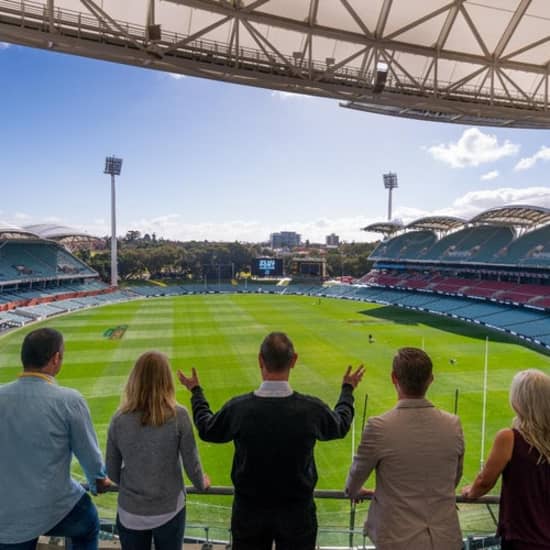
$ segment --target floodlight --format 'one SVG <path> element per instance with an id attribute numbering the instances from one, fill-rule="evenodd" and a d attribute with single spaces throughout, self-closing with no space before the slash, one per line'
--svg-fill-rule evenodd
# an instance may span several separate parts
<path id="1" fill-rule="evenodd" d="M 106 157 L 104 173 L 111 175 L 111 286 L 114 287 L 118 286 L 118 273 L 117 250 L 116 223 L 116 201 L 115 176 L 119 176 L 121 173 L 123 159 L 112 156 Z"/>
<path id="2" fill-rule="evenodd" d="M 104 173 L 109 174 L 113 176 L 120 175 L 123 159 L 111 156 L 110 157 L 106 157 L 105 162 L 105 166 Z"/>
<path id="3" fill-rule="evenodd" d="M 397 174 L 395 173 L 390 173 L 392 172 L 383 175 L 384 187 L 387 189 L 393 189 L 398 187 Z"/>
<path id="4" fill-rule="evenodd" d="M 388 200 L 388 221 L 391 221 L 392 211 L 392 190 L 398 187 L 397 174 L 390 172 L 386 174 L 383 174 L 383 178 L 384 186 L 388 191 L 389 195 Z"/>

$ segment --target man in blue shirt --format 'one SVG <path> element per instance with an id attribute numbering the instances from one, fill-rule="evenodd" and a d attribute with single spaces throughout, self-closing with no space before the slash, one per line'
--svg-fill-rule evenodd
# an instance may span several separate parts
<path id="1" fill-rule="evenodd" d="M 95 506 L 80 484 L 69 477 L 72 455 L 76 456 L 86 476 L 92 493 L 103 492 L 111 484 L 105 473 L 101 454 L 86 402 L 77 391 L 58 386 L 54 378 L 61 369 L 64 351 L 63 336 L 57 331 L 46 327 L 29 333 L 24 340 L 21 351 L 21 358 L 24 369 L 16 381 L 0 387 L 0 416 L 2 424 L 0 433 L 0 549 L 33 550 L 36 546 L 38 537 L 42 534 L 71 537 L 74 550 L 96 550 L 98 545 L 99 522 Z"/>

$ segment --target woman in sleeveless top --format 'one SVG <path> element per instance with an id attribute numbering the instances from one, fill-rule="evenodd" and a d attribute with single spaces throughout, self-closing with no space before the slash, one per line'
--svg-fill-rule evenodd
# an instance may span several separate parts
<path id="1" fill-rule="evenodd" d="M 486 463 L 472 485 L 462 489 L 462 495 L 468 498 L 475 499 L 487 493 L 495 484 L 502 473 L 502 480 L 498 528 L 497 533 L 502 539 L 502 550 L 550 550 L 550 377 L 539 370 L 529 369 L 518 373 L 513 379 L 510 392 L 510 403 L 517 415 L 513 422 L 513 428 L 498 432 Z"/>
<path id="2" fill-rule="evenodd" d="M 153 351 L 141 354 L 131 371 L 123 394 L 121 406 L 113 417 L 109 426 L 106 455 L 106 465 L 110 478 L 119 485 L 117 520 L 117 528 L 123 550 L 150 550 L 153 539 L 157 550 L 181 550 L 185 523 L 185 494 L 182 473 L 182 464 L 188 477 L 196 488 L 203 490 L 209 487 L 209 479 L 203 473 L 193 433 L 191 421 L 187 410 L 176 403 L 173 378 L 167 357 L 161 353 Z"/>

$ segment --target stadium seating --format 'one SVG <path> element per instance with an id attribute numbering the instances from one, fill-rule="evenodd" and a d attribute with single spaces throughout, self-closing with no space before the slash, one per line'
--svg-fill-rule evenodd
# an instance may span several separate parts
<path id="1" fill-rule="evenodd" d="M 437 239 L 436 235 L 431 231 L 413 231 L 395 237 L 383 242 L 375 249 L 371 255 L 371 259 L 414 259 L 432 247 Z"/>
<path id="2" fill-rule="evenodd" d="M 550 267 L 550 226 L 544 226 L 542 228 L 528 232 L 515 240 L 495 258 L 496 263 L 501 263 L 511 265 Z"/>
<path id="3" fill-rule="evenodd" d="M 0 282 L 13 281 L 41 280 L 82 277 L 96 277 L 97 273 L 57 244 L 39 241 L 35 242 L 15 241 L 4 241 L 0 249 Z"/>
<path id="4" fill-rule="evenodd" d="M 421 259 L 428 260 L 462 262 L 470 262 L 474 261 L 480 263 L 488 261 L 500 250 L 512 241 L 514 234 L 513 230 L 508 227 L 488 226 L 481 226 L 467 227 L 440 239 Z"/>

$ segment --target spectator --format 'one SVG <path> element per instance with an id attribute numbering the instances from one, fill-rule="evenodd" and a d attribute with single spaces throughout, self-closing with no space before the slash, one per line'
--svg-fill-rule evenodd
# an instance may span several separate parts
<path id="1" fill-rule="evenodd" d="M 156 550 L 181 550 L 185 525 L 185 496 L 181 465 L 196 488 L 203 490 L 208 488 L 210 481 L 203 473 L 188 412 L 176 403 L 173 379 L 167 357 L 162 353 L 151 351 L 140 355 L 129 376 L 124 392 L 121 406 L 111 421 L 108 432 L 106 458 L 107 470 L 112 480 L 119 485 L 117 526 L 123 550 L 150 550 L 153 538 Z"/>
<path id="2" fill-rule="evenodd" d="M 358 449 L 351 466 L 345 489 L 352 498 L 359 499 L 373 492 L 362 488 L 372 471 L 376 470 L 376 485 L 365 526 L 365 531 L 379 550 L 458 550 L 463 548 L 455 501 L 455 488 L 461 478 L 464 449 L 462 429 L 458 418 L 435 408 L 424 396 L 433 380 L 431 359 L 424 351 L 414 348 L 401 348 L 394 357 L 391 378 L 396 390 L 398 402 L 394 408 L 382 415 L 370 418 L 366 426 Z"/>
<path id="3" fill-rule="evenodd" d="M 43 534 L 71 538 L 73 550 L 96 550 L 98 544 L 99 522 L 95 506 L 80 484 L 70 477 L 71 460 L 74 453 L 87 478 L 92 493 L 103 492 L 111 484 L 104 471 L 102 459 L 86 402 L 77 391 L 56 385 L 55 377 L 61 370 L 64 354 L 64 344 L 62 334 L 50 328 L 41 328 L 27 334 L 22 344 L 21 355 L 23 371 L 17 380 L 0 387 L 0 416 L 2 424 L 0 431 L 0 465 L 1 477 L 0 500 L 0 550 L 31 550 L 36 548 L 38 537 Z"/>
<path id="4" fill-rule="evenodd" d="M 466 498 L 477 499 L 492 489 L 502 473 L 502 483 L 497 534 L 502 537 L 502 550 L 548 550 L 550 546 L 550 377 L 542 372 L 534 369 L 518 372 L 513 379 L 510 391 L 510 404 L 517 415 L 513 422 L 513 429 L 504 429 L 498 432 L 486 463 L 472 485 L 463 488 L 462 493 Z"/>
<path id="5" fill-rule="evenodd" d="M 287 334 L 275 332 L 268 335 L 262 343 L 258 359 L 263 382 L 255 392 L 236 397 L 225 404 L 218 413 L 213 414 L 205 397 L 194 368 L 190 378 L 179 372 L 179 380 L 191 391 L 194 420 L 201 438 L 206 441 L 221 443 L 234 441 L 235 449 L 231 476 L 235 489 L 231 526 L 233 539 L 233 550 L 271 550 L 274 540 L 278 550 L 313 550 L 315 546 L 317 526 L 313 491 L 318 478 L 312 450 L 317 440 L 343 439 L 349 429 L 354 413 L 352 393 L 364 374 L 362 365 L 353 374 L 350 366 L 345 373 L 340 397 L 333 411 L 319 399 L 293 391 L 288 382 L 291 369 L 295 366 L 298 357 Z"/>

